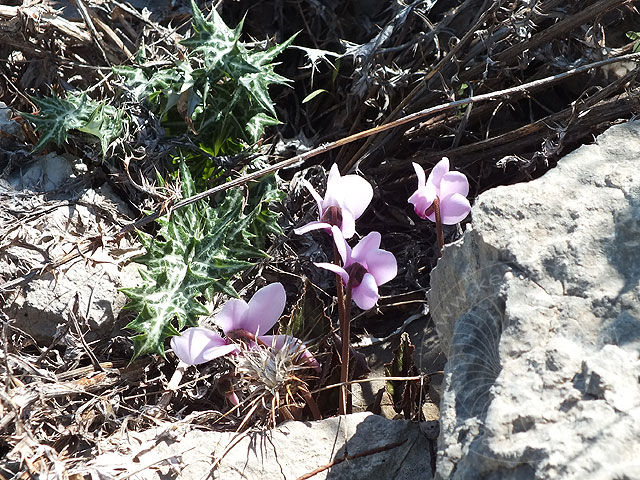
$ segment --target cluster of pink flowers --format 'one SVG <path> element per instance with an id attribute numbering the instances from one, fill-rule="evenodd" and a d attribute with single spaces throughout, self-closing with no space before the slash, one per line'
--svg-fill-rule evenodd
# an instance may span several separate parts
<path id="1" fill-rule="evenodd" d="M 378 232 L 371 232 L 360 240 L 352 249 L 346 241 L 356 234 L 355 222 L 368 207 L 373 197 L 373 189 L 365 179 L 357 175 L 340 175 L 338 168 L 334 163 L 329 174 L 324 199 L 320 196 L 311 184 L 305 180 L 305 185 L 317 203 L 319 219 L 294 230 L 299 235 L 315 230 L 323 230 L 331 235 L 338 254 L 335 263 L 315 263 L 319 267 L 334 272 L 348 288 L 351 299 L 364 311 L 374 307 L 379 298 L 378 287 L 392 280 L 397 274 L 397 261 L 392 253 L 380 248 L 381 236 Z M 186 329 L 181 335 L 172 338 L 171 343 L 174 352 L 184 364 L 197 365 L 225 355 L 242 353 L 236 340 L 241 340 L 247 348 L 255 348 L 259 344 L 279 350 L 286 345 L 293 355 L 298 355 L 301 362 L 319 371 L 319 364 L 300 339 L 285 335 L 265 335 L 278 321 L 286 306 L 286 292 L 281 283 L 272 283 L 258 290 L 248 303 L 240 299 L 231 299 L 214 318 L 214 323 L 223 331 L 224 337 L 206 328 L 194 327 Z M 464 174 L 449 170 L 449 161 L 445 156 L 432 170 L 427 179 L 423 169 L 417 164 L 413 164 L 418 180 L 418 188 L 408 200 L 414 207 L 416 214 L 422 218 L 451 225 L 462 221 L 470 213 L 470 206 L 466 196 L 469 190 L 468 182 Z M 348 336 L 348 328 L 343 332 Z M 350 322 L 348 318 L 340 321 Z"/>
<path id="2" fill-rule="evenodd" d="M 303 234 L 320 228 L 331 234 L 342 261 L 342 265 L 327 263 L 316 263 L 317 266 L 337 273 L 346 286 L 351 280 L 353 300 L 362 310 L 370 310 L 379 300 L 378 287 L 394 278 L 397 273 L 397 263 L 393 253 L 380 249 L 381 235 L 377 232 L 371 232 L 360 241 L 352 250 L 345 240 L 353 237 L 356 232 L 355 223 L 369 205 L 373 197 L 373 190 L 367 180 L 357 175 L 341 176 L 335 163 L 329 173 L 325 195 L 322 199 L 311 184 L 305 181 L 305 185 L 318 204 L 319 215 L 320 219 L 294 230 L 295 234 Z"/>

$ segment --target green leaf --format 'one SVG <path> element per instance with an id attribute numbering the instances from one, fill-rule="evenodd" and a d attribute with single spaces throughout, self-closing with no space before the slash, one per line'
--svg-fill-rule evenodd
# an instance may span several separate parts
<path id="1" fill-rule="evenodd" d="M 303 104 L 308 102 L 317 96 L 323 93 L 328 93 L 328 91 L 324 89 L 317 89 L 305 97 L 302 101 Z"/>
<path id="2" fill-rule="evenodd" d="M 123 130 L 123 124 L 124 112 L 102 102 L 98 102 L 91 99 L 84 93 L 69 93 L 66 98 L 61 98 L 54 93 L 52 97 L 31 98 L 39 109 L 38 115 L 24 113 L 21 115 L 31 121 L 35 126 L 36 130 L 42 133 L 39 141 L 33 151 L 38 151 L 52 141 L 59 145 L 67 141 L 67 135 L 70 130 L 79 130 L 98 138 L 104 156 L 111 141 L 119 137 Z"/>
<path id="3" fill-rule="evenodd" d="M 411 342 L 407 332 L 403 332 L 400 339 L 400 343 L 398 347 L 394 352 L 394 356 L 391 362 L 385 365 L 385 377 L 403 377 L 416 376 L 419 372 L 415 365 L 413 357 L 415 349 Z M 399 413 L 404 411 L 406 419 L 410 417 L 412 412 L 416 407 L 416 400 L 418 388 L 414 381 L 394 380 L 388 380 L 386 383 L 386 389 L 393 401 L 394 409 Z"/>
<path id="4" fill-rule="evenodd" d="M 197 52 L 201 51 L 205 53 L 205 63 L 208 69 L 216 68 L 225 56 L 231 53 L 236 46 L 241 34 L 242 26 L 242 22 L 234 29 L 229 28 L 213 7 L 208 18 L 204 17 L 194 0 L 190 0 L 193 13 L 192 21 L 193 35 L 182 41 L 182 45 L 189 47 Z"/>
<path id="5" fill-rule="evenodd" d="M 267 178 L 249 189 L 249 202 L 245 205 L 243 189 L 230 189 L 221 204 L 214 208 L 207 201 L 203 200 L 174 211 L 168 218 L 163 217 L 157 220 L 161 227 L 154 238 L 140 232 L 140 238 L 147 252 L 134 260 L 146 267 L 141 286 L 122 290 L 131 298 L 127 308 L 137 311 L 139 316 L 126 326 L 138 334 L 134 338 L 134 359 L 141 355 L 153 353 L 164 354 L 164 340 L 188 326 L 197 326 L 199 317 L 208 313 L 200 298 L 211 299 L 215 292 L 238 296 L 229 282 L 233 276 L 251 266 L 251 261 L 266 255 L 262 250 L 266 240 L 267 231 L 281 233 L 276 223 L 277 217 L 267 209 L 267 202 L 279 197 L 273 178 Z M 195 191 L 194 181 L 183 161 L 179 167 L 185 197 L 193 195 Z"/>
<path id="6" fill-rule="evenodd" d="M 86 105 L 86 95 L 82 95 L 78 97 L 71 96 L 67 99 L 59 98 L 55 92 L 52 97 L 39 98 L 31 97 L 32 101 L 39 107 L 39 115 L 23 114 L 24 117 L 32 121 L 36 127 L 36 131 L 42 131 L 40 139 L 34 150 L 35 151 L 39 150 L 51 141 L 54 141 L 57 145 L 61 145 L 66 141 L 68 131 L 85 125 L 88 121 L 90 112 Z"/>
<path id="7" fill-rule="evenodd" d="M 273 60 L 285 50 L 291 46 L 295 38 L 299 32 L 298 32 L 281 44 L 276 45 L 266 50 L 260 51 L 253 51 L 249 53 L 250 63 L 256 67 L 269 66 Z"/>
<path id="8" fill-rule="evenodd" d="M 257 142 L 263 134 L 265 127 L 270 126 L 277 125 L 281 123 L 275 118 L 260 112 L 251 118 L 246 125 L 245 129 L 248 135 L 248 139 L 253 143 Z"/>
<path id="9" fill-rule="evenodd" d="M 640 32 L 632 31 L 628 31 L 627 33 L 626 31 L 626 36 L 631 40 L 640 40 Z"/>
<path id="10" fill-rule="evenodd" d="M 94 136 L 98 138 L 100 143 L 103 156 L 105 155 L 112 140 L 117 138 L 123 133 L 124 115 L 124 111 L 105 104 L 101 102 L 93 112 L 90 117 L 88 122 L 83 126 L 79 127 L 78 130 Z"/>
<path id="11" fill-rule="evenodd" d="M 630 31 L 626 32 L 627 39 L 628 38 L 635 41 L 633 48 L 633 53 L 637 53 L 640 52 L 640 32 L 633 31 Z"/>

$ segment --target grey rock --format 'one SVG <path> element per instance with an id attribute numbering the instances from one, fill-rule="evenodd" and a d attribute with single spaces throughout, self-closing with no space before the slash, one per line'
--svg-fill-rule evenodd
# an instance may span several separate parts
<path id="1" fill-rule="evenodd" d="M 431 278 L 430 306 L 443 349 L 448 358 L 443 386 L 437 478 L 467 479 L 638 478 L 640 462 L 640 121 L 610 127 L 593 145 L 583 146 L 560 160 L 557 167 L 532 182 L 493 189 L 481 195 L 472 209 L 473 225 L 459 241 L 447 247 Z"/>
<path id="2" fill-rule="evenodd" d="M 118 245 L 106 239 L 100 246 L 100 238 L 115 234 L 119 224 L 128 223 L 130 214 L 128 208 L 106 184 L 96 189 L 86 189 L 81 181 L 73 180 L 71 169 L 72 162 L 62 157 L 48 155 L 42 157 L 28 168 L 27 175 L 13 175 L 14 186 L 48 190 L 64 187 L 55 197 L 36 194 L 30 189 L 16 189 L 6 182 L 0 185 L 0 211 L 19 213 L 19 223 L 12 215 L 0 214 L 0 291 L 6 301 L 3 307 L 14 319 L 14 326 L 29 334 L 42 344 L 49 345 L 58 332 L 70 330 L 75 335 L 75 328 L 70 319 L 77 298 L 77 320 L 88 341 L 108 336 L 114 327 L 116 318 L 127 300 L 118 288 L 135 285 L 140 279 L 137 268 L 128 261 L 141 250 L 134 240 L 122 239 Z M 52 270 L 47 270 L 20 286 L 5 289 L 6 282 L 12 282 L 32 270 L 44 269 L 50 261 L 60 259 L 87 244 L 90 238 L 96 240 L 95 249 Z"/>
<path id="3" fill-rule="evenodd" d="M 28 190 L 36 192 L 48 192 L 59 189 L 75 177 L 73 173 L 73 163 L 65 157 L 52 152 L 46 155 L 34 155 L 35 161 L 30 164 L 24 169 L 20 169 L 9 176 L 8 180 L 14 189 L 19 190 Z"/>
<path id="4" fill-rule="evenodd" d="M 101 478 L 109 478 L 127 472 L 132 480 L 139 479 L 147 480 L 178 477 L 185 480 L 200 480 L 204 478 L 231 480 L 243 479 L 278 480 L 294 480 L 345 455 L 345 443 L 348 455 L 369 454 L 341 462 L 311 477 L 315 479 L 383 479 L 416 480 L 431 478 L 430 459 L 427 441 L 417 424 L 401 420 L 391 420 L 369 413 L 359 413 L 313 422 L 287 422 L 268 432 L 254 432 L 246 434 L 193 430 L 187 425 L 175 425 L 167 429 L 159 428 L 140 433 L 130 432 L 121 436 L 117 435 L 99 447 L 103 453 L 90 462 L 89 468 L 100 473 Z M 371 450 L 401 442 L 400 446 L 376 453 Z"/>
<path id="5" fill-rule="evenodd" d="M 12 111 L 4 102 L 0 102 L 0 139 L 7 136 L 11 136 L 20 139 L 24 138 L 19 123 L 11 119 L 12 115 Z"/>

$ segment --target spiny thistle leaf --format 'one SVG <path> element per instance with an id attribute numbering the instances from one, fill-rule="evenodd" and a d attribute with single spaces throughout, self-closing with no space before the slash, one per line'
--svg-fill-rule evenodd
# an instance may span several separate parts
<path id="1" fill-rule="evenodd" d="M 266 203 L 277 198 L 279 194 L 272 177 L 257 184 L 249 197 L 251 201 L 245 207 L 242 189 L 232 189 L 228 191 L 223 203 L 215 208 L 210 206 L 207 201 L 200 201 L 175 211 L 170 216 L 159 218 L 160 228 L 155 237 L 140 232 L 141 240 L 147 252 L 134 260 L 146 267 L 141 286 L 122 290 L 131 300 L 127 308 L 138 311 L 138 316 L 126 326 L 139 334 L 134 337 L 134 359 L 140 355 L 152 353 L 164 354 L 164 340 L 188 326 L 197 326 L 199 316 L 209 313 L 197 298 L 202 297 L 210 299 L 216 291 L 238 296 L 229 282 L 233 275 L 251 266 L 251 260 L 265 256 L 262 250 L 267 232 L 281 232 L 276 223 L 275 215 L 267 209 Z M 183 161 L 180 168 L 184 196 L 194 194 L 193 180 Z"/>
<path id="2" fill-rule="evenodd" d="M 235 28 L 229 28 L 214 8 L 206 18 L 193 0 L 192 35 L 181 42 L 190 51 L 185 59 L 174 63 L 171 67 L 157 70 L 126 66 L 113 69 L 126 81 L 137 101 L 146 100 L 154 111 L 162 117 L 166 124 L 171 123 L 171 127 L 166 130 L 169 135 L 196 134 L 198 144 L 204 145 L 204 150 L 216 156 L 236 154 L 257 143 L 267 126 L 277 125 L 276 112 L 268 90 L 270 85 L 288 83 L 287 79 L 275 73 L 273 59 L 292 43 L 294 36 L 281 44 L 265 49 L 249 47 L 241 41 L 242 22 Z"/>
<path id="3" fill-rule="evenodd" d="M 205 61 L 208 68 L 216 68 L 223 58 L 231 53 L 238 45 L 239 38 L 241 34 L 243 23 L 242 21 L 234 30 L 229 28 L 213 7 L 207 20 L 198 7 L 194 0 L 191 0 L 191 6 L 193 11 L 192 26 L 194 32 L 192 36 L 182 41 L 181 43 L 197 52 L 200 51 L 205 54 Z"/>
<path id="4" fill-rule="evenodd" d="M 37 105 L 40 111 L 37 115 L 22 113 L 22 116 L 31 121 L 42 134 L 38 143 L 33 150 L 38 151 L 52 140 L 58 145 L 63 144 L 67 139 L 68 132 L 75 129 L 89 134 L 98 138 L 103 156 L 111 142 L 120 136 L 123 130 L 123 122 L 124 112 L 102 102 L 94 101 L 84 93 L 69 93 L 66 98 L 59 97 L 54 93 L 53 97 L 37 98 L 32 97 L 32 101 Z"/>

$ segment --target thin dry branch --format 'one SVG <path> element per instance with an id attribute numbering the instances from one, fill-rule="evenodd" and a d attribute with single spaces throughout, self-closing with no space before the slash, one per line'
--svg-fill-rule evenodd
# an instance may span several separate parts
<path id="1" fill-rule="evenodd" d="M 379 447 L 374 448 L 361 452 L 336 458 L 327 464 L 297 478 L 297 480 L 306 480 L 328 469 L 345 461 L 353 460 L 359 458 L 384 452 L 398 447 L 404 444 L 408 440 L 404 440 L 398 441 Z"/>
<path id="2" fill-rule="evenodd" d="M 91 36 L 80 23 L 69 21 L 58 15 L 54 10 L 47 6 L 42 4 L 27 6 L 14 6 L 0 5 L 0 38 L 4 37 L 3 32 L 11 32 L 16 33 L 22 29 L 21 25 L 29 19 L 37 19 L 37 27 L 41 30 L 51 27 L 68 37 L 82 43 L 91 43 Z"/>
<path id="3" fill-rule="evenodd" d="M 92 18 L 83 0 L 74 0 L 83 19 L 93 39 L 95 44 L 100 52 L 105 62 L 109 65 L 111 63 L 107 55 L 105 48 L 92 20 Z"/>
<path id="4" fill-rule="evenodd" d="M 384 125 L 372 128 L 321 146 L 304 153 L 257 171 L 222 184 L 177 202 L 169 208 L 169 212 L 191 204 L 220 192 L 242 185 L 284 168 L 299 164 L 311 158 L 364 138 L 404 125 L 433 114 L 471 104 L 494 100 L 515 95 L 526 95 L 535 90 L 564 80 L 572 76 L 586 72 L 592 69 L 619 62 L 640 60 L 640 53 L 632 53 L 591 63 L 554 75 L 506 89 L 470 97 L 447 103 L 427 108 Z M 91 245 L 78 248 L 78 252 L 74 252 L 62 258 L 50 263 L 43 268 L 33 269 L 25 275 L 0 285 L 0 292 L 5 292 L 45 272 L 50 271 L 76 258 L 89 251 Z M 124 235 L 150 223 L 166 213 L 164 205 L 153 213 L 123 227 L 113 239 L 104 238 L 103 241 L 116 241 Z"/>

